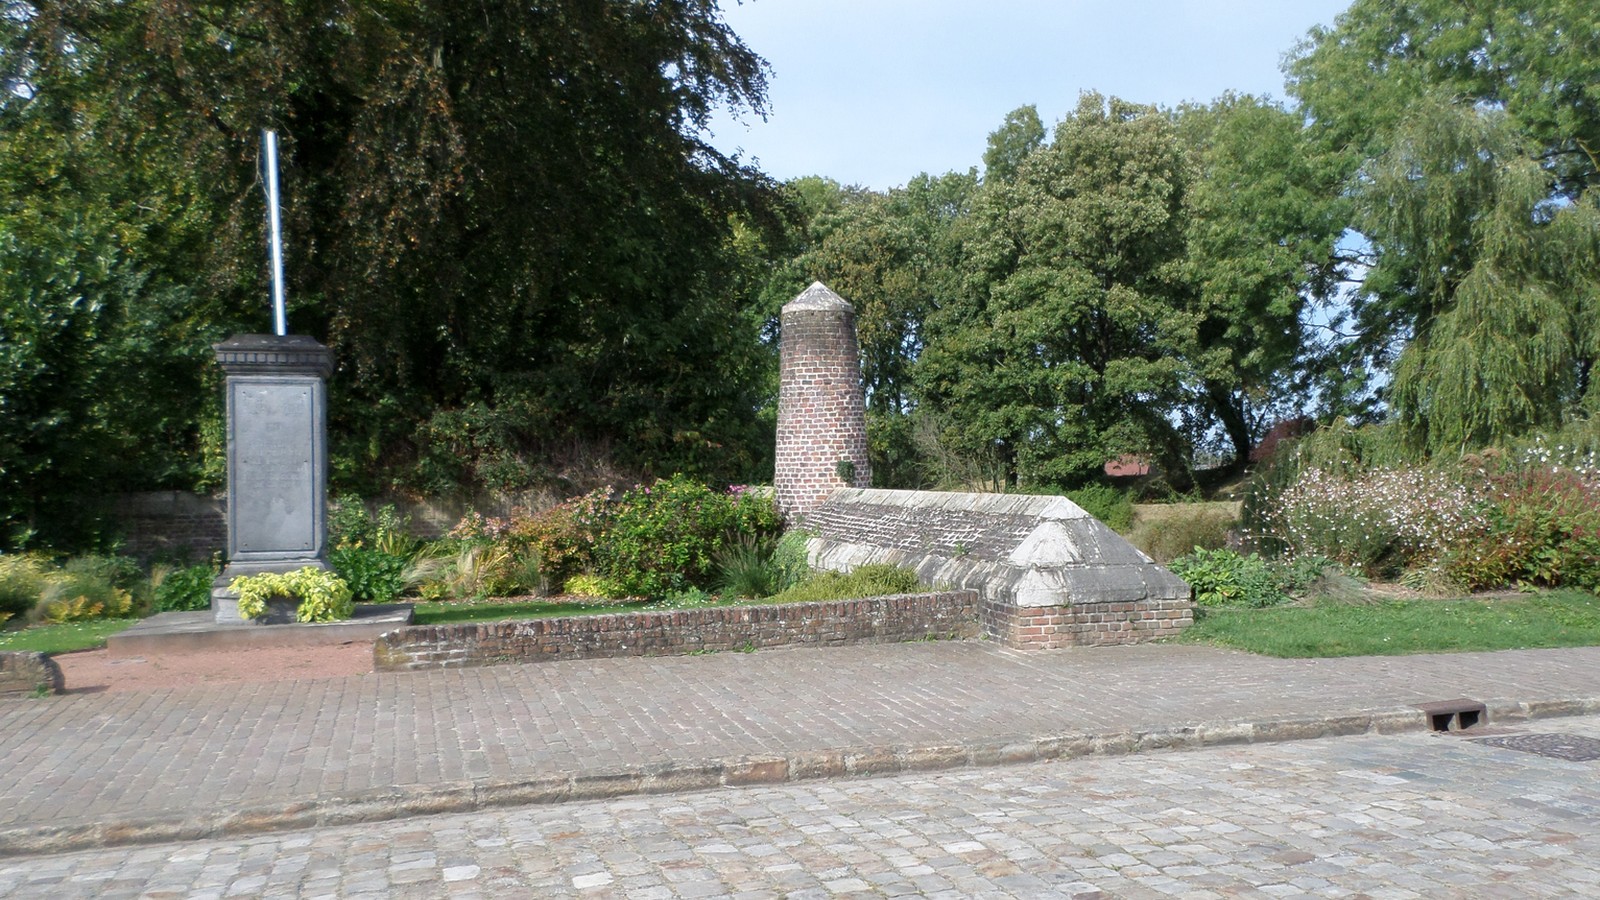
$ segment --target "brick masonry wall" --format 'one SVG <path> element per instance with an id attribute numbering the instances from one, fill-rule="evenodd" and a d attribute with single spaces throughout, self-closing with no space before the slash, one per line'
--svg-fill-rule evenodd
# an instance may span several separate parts
<path id="1" fill-rule="evenodd" d="M 156 557 L 188 557 L 196 561 L 205 561 L 212 553 L 224 550 L 227 542 L 226 501 L 221 498 L 206 497 L 182 491 L 162 491 L 122 495 L 116 499 L 113 512 L 123 534 L 123 552 L 146 560 Z"/>
<path id="2" fill-rule="evenodd" d="M 1186 598 L 1179 600 L 1086 603 L 1046 607 L 1017 607 L 1004 602 L 982 601 L 981 616 L 985 635 L 1015 649 L 1028 650 L 1086 646 L 1130 644 L 1176 636 L 1193 622 L 1193 605 Z"/>
<path id="3" fill-rule="evenodd" d="M 781 319 L 780 388 L 777 431 L 775 488 L 779 509 L 786 518 L 803 515 L 840 487 L 869 486 L 871 478 L 867 447 L 864 401 L 854 314 L 846 303 L 829 308 L 785 308 Z M 837 474 L 840 460 L 849 460 L 854 467 L 854 483 L 846 484 Z"/>
<path id="4" fill-rule="evenodd" d="M 27 697 L 34 695 L 42 685 L 49 693 L 61 693 L 64 689 L 64 677 L 59 665 L 42 652 L 0 652 L 0 699 Z"/>
<path id="5" fill-rule="evenodd" d="M 502 622 L 410 627 L 384 634 L 374 644 L 375 670 L 390 671 L 488 665 L 497 663 L 644 656 L 680 655 L 695 652 L 899 642 L 926 638 L 967 639 L 978 637 L 977 594 L 969 590 L 787 605 L 708 608 Z"/>

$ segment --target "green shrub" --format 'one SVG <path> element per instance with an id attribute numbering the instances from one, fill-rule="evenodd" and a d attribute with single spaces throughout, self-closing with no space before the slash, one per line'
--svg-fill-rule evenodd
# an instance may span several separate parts
<path id="1" fill-rule="evenodd" d="M 212 588 L 216 573 L 210 565 L 197 565 L 184 568 L 152 573 L 153 591 L 153 607 L 158 612 L 203 610 L 209 608 Z"/>
<path id="2" fill-rule="evenodd" d="M 618 582 L 629 596 L 659 596 L 691 586 L 707 586 L 714 571 L 713 554 L 734 539 L 745 534 L 758 539 L 777 533 L 780 519 L 770 496 L 736 488 L 719 493 L 681 475 L 622 493 L 606 511 L 601 532 L 592 552 L 595 573 Z"/>
<path id="3" fill-rule="evenodd" d="M 42 598 L 47 582 L 48 565 L 43 558 L 34 554 L 0 554 L 0 617 L 7 619 L 28 614 L 36 607 Z"/>
<path id="4" fill-rule="evenodd" d="M 392 556 L 408 559 L 418 551 L 421 541 L 409 533 L 410 519 L 400 515 L 393 504 L 386 504 L 371 514 L 361 499 L 345 497 L 331 505 L 328 524 L 329 540 L 335 548 L 362 548 L 382 552 Z"/>
<path id="5" fill-rule="evenodd" d="M 1119 533 L 1126 533 L 1132 525 L 1133 507 L 1128 493 L 1108 485 L 1092 484 L 1066 493 L 1067 498 L 1106 525 Z"/>
<path id="6" fill-rule="evenodd" d="M 563 592 L 574 597 L 605 599 L 621 599 L 627 596 L 626 590 L 616 582 L 596 575 L 577 575 L 568 579 L 563 586 Z"/>
<path id="7" fill-rule="evenodd" d="M 354 602 L 367 603 L 391 603 L 409 588 L 408 577 L 411 568 L 410 559 L 358 545 L 341 547 L 330 552 L 328 561 L 335 571 L 344 579 L 351 589 Z"/>
<path id="8" fill-rule="evenodd" d="M 514 588 L 526 591 L 539 584 L 546 590 L 568 585 L 581 576 L 595 576 L 612 597 L 659 597 L 691 587 L 707 588 L 717 575 L 716 555 L 736 540 L 767 541 L 779 530 L 779 516 L 770 494 L 736 486 L 720 493 L 680 475 L 618 494 L 612 488 L 589 493 L 538 513 L 517 512 L 507 522 L 469 514 L 450 534 L 466 548 L 456 568 L 458 581 L 471 583 L 473 596 L 495 595 Z M 468 576 L 468 562 L 477 575 Z"/>
<path id="9" fill-rule="evenodd" d="M 1172 561 L 1169 566 L 1173 573 L 1184 579 L 1194 590 L 1196 603 L 1204 607 L 1237 607 L 1260 608 L 1282 604 L 1290 599 L 1281 588 L 1278 580 L 1264 559 L 1253 553 L 1245 557 L 1229 549 L 1199 550 Z"/>
<path id="10" fill-rule="evenodd" d="M 774 593 L 785 591 L 803 581 L 811 575 L 807 545 L 812 534 L 802 529 L 793 529 L 783 534 L 777 542 L 772 554 L 772 561 L 775 571 Z"/>
<path id="11" fill-rule="evenodd" d="M 657 609 L 689 609 L 705 607 L 716 602 L 718 598 L 699 588 L 690 587 L 685 590 L 671 593 L 650 608 Z"/>
<path id="12" fill-rule="evenodd" d="M 1160 563 L 1165 563 L 1190 553 L 1197 549 L 1216 550 L 1226 546 L 1230 530 L 1237 524 L 1236 518 L 1225 510 L 1201 504 L 1174 504 L 1160 508 L 1160 515 L 1138 521 L 1129 535 L 1130 542 Z"/>
<path id="13" fill-rule="evenodd" d="M 730 598 L 764 598 L 777 593 L 780 579 L 780 570 L 773 557 L 773 543 L 769 540 L 760 540 L 752 536 L 743 537 L 712 554 L 720 576 L 716 586 L 719 592 Z"/>
<path id="14" fill-rule="evenodd" d="M 537 558 L 544 579 L 548 586 L 558 586 L 591 567 L 593 548 L 605 520 L 605 513 L 610 497 L 610 491 L 597 491 L 570 500 L 537 513 L 515 515 L 505 528 L 504 538 L 521 552 Z"/>
<path id="15" fill-rule="evenodd" d="M 924 592 L 929 589 L 912 570 L 891 565 L 874 564 L 861 566 L 848 573 L 818 572 L 800 583 L 774 596 L 773 602 L 792 603 L 862 598 Z"/>

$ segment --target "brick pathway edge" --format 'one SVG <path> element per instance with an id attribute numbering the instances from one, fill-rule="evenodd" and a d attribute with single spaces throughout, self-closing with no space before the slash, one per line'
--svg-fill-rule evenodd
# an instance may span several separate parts
<path id="1" fill-rule="evenodd" d="M 490 779 L 331 794 L 314 798 L 180 817 L 130 818 L 84 825 L 0 828 L 0 856 L 34 855 L 121 846 L 223 838 L 289 830 L 387 821 L 401 818 L 515 806 L 609 799 L 630 795 L 663 794 L 818 779 L 860 777 L 1079 758 L 1427 730 L 1430 718 L 1415 706 L 1361 711 L 1135 731 L 1067 732 L 919 746 L 886 745 L 727 758 L 514 779 Z M 1600 696 L 1532 701 L 1488 700 L 1484 725 L 1507 725 L 1547 718 L 1600 714 Z"/>

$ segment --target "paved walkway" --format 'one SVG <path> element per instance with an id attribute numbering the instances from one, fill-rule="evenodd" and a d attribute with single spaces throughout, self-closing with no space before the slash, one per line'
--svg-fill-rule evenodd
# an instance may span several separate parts
<path id="1" fill-rule="evenodd" d="M 1492 722 L 1600 710 L 1600 648 L 1330 660 L 1275 660 L 1208 648 L 1178 645 L 1025 653 L 969 642 L 729 653 L 698 657 L 583 661 L 253 685 L 207 685 L 141 694 L 74 696 L 0 703 L 0 852 L 23 853 L 384 820 L 412 814 L 847 775 L 862 775 L 1186 746 L 1425 728 L 1412 704 L 1461 697 L 1487 701 Z"/>
<path id="2" fill-rule="evenodd" d="M 705 791 L 431 816 L 247 837 L 0 859 L 0 899 L 269 898 L 626 898 L 630 900 L 822 900 L 888 897 L 1171 900 L 1361 897 L 1374 899 L 1600 897 L 1600 761 L 1572 762 L 1443 735 L 1416 732 L 1202 749 L 1195 751 Z M 1600 738 L 1600 717 L 1529 722 L 1528 730 L 1557 734 L 1567 744 Z"/>

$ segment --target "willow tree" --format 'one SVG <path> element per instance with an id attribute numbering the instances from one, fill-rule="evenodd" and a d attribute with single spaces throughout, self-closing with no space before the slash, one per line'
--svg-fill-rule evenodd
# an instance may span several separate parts
<path id="1" fill-rule="evenodd" d="M 1490 4 L 1465 4 L 1436 0 L 1357 0 L 1332 28 L 1315 30 L 1289 63 L 1291 85 L 1324 152 L 1343 158 L 1346 194 L 1354 201 L 1350 225 L 1367 240 L 1369 272 L 1349 297 L 1353 347 L 1378 367 L 1394 361 L 1390 400 L 1414 447 L 1435 452 L 1504 440 L 1522 430 L 1550 426 L 1600 406 L 1591 375 L 1600 347 L 1597 331 L 1595 249 L 1600 221 L 1600 23 L 1587 0 L 1519 0 Z"/>

